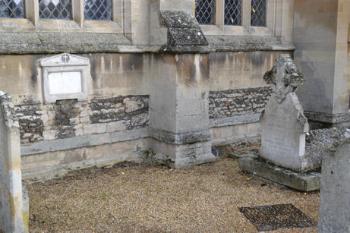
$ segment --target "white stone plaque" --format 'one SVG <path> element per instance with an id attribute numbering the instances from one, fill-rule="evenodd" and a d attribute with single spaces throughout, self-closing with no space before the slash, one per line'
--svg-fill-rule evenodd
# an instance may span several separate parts
<path id="1" fill-rule="evenodd" d="M 90 69 L 90 62 L 88 58 L 78 56 L 64 53 L 66 54 L 62 54 L 42 59 L 39 62 L 39 69 L 42 69 L 38 73 L 42 75 L 44 100 L 47 103 L 53 103 L 59 100 L 72 99 L 83 100 L 87 99 L 88 82 L 91 78 Z"/>
<path id="2" fill-rule="evenodd" d="M 83 88 L 82 87 L 82 77 L 81 72 L 76 71 L 72 71 L 70 72 L 57 72 L 49 73 L 48 76 L 48 80 L 49 94 L 54 95 L 72 94 L 77 93 L 81 93 Z"/>

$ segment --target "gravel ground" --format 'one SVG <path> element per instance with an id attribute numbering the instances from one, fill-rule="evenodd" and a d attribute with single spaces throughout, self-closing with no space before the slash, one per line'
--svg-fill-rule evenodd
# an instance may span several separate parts
<path id="1" fill-rule="evenodd" d="M 176 170 L 163 167 L 150 167 L 125 164 L 117 167 L 106 169 L 90 169 L 72 173 L 62 179 L 28 185 L 30 196 L 30 232 L 82 232 L 86 233 L 93 232 L 155 232 L 236 232 L 240 233 L 249 232 L 257 232 L 254 226 L 239 212 L 238 208 L 260 205 L 283 204 L 290 203 L 294 205 L 314 220 L 318 220 L 319 193 L 306 194 L 293 191 L 286 188 L 240 172 L 237 159 L 225 158 L 215 163 L 199 166 L 186 170 Z M 289 229 L 279 230 L 273 232 L 317 232 L 316 228 L 307 228 L 303 229 Z"/>

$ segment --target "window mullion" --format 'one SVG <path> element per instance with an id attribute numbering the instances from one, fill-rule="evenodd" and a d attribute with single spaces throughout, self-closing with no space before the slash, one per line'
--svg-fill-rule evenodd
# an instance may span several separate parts
<path id="1" fill-rule="evenodd" d="M 72 4 L 72 8 L 73 20 L 78 23 L 81 28 L 83 26 L 84 18 L 84 0 L 73 0 Z"/>
<path id="2" fill-rule="evenodd" d="M 251 26 L 251 0 L 242 0 L 242 5 L 243 3 L 242 10 L 242 26 L 246 26 L 247 27 Z"/>
<path id="3" fill-rule="evenodd" d="M 216 0 L 216 7 L 215 24 L 221 28 L 223 29 L 224 25 L 224 16 L 225 4 L 225 0 Z"/>
<path id="4" fill-rule="evenodd" d="M 123 18 L 123 1 L 121 0 L 113 0 L 112 3 L 113 11 L 112 17 L 113 21 L 120 23 L 120 25 L 124 25 Z"/>
<path id="5" fill-rule="evenodd" d="M 26 0 L 25 3 L 25 12 L 26 18 L 30 20 L 35 25 L 39 24 L 38 23 L 39 17 L 39 4 L 37 0 Z"/>

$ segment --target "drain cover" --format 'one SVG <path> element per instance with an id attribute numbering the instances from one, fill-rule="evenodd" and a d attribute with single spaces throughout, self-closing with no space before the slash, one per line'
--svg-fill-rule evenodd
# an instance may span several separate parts
<path id="1" fill-rule="evenodd" d="M 245 207 L 239 208 L 240 212 L 256 227 L 258 231 L 269 231 L 276 230 L 280 228 L 303 228 L 315 226 L 315 224 L 312 219 L 307 216 L 300 210 L 291 204 L 282 204 L 278 205 L 263 206 L 253 207 Z"/>

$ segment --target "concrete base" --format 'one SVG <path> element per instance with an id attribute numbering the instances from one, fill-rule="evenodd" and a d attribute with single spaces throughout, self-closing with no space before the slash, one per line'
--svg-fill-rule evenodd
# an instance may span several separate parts
<path id="1" fill-rule="evenodd" d="M 269 164 L 263 160 L 253 156 L 247 156 L 239 159 L 239 165 L 241 170 L 272 181 L 288 187 L 299 191 L 306 192 L 316 191 L 320 189 L 320 178 L 321 174 L 316 172 L 303 173 L 299 173 L 283 168 L 270 164 Z"/>

